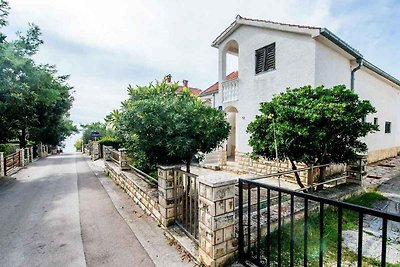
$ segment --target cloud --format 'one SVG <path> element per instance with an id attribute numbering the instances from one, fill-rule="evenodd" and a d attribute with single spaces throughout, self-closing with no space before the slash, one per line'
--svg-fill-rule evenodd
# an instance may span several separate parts
<path id="1" fill-rule="evenodd" d="M 294 1 L 272 1 L 268 0 L 248 1 L 203 1 L 173 0 L 169 1 L 155 0 L 115 0 L 111 1 L 89 0 L 12 0 L 9 32 L 25 28 L 28 22 L 33 22 L 39 25 L 42 30 L 45 43 L 36 58 L 42 62 L 56 64 L 62 74 L 71 74 L 71 83 L 75 88 L 75 102 L 71 114 L 72 119 L 78 123 L 86 123 L 96 120 L 101 120 L 126 97 L 126 88 L 128 84 L 143 84 L 169 73 L 177 80 L 188 79 L 191 86 L 204 89 L 216 81 L 218 66 L 216 49 L 210 47 L 211 42 L 232 22 L 237 14 L 244 16 L 293 23 L 327 27 L 363 53 L 372 62 L 395 76 L 400 77 L 400 63 L 391 59 L 400 57 L 398 47 L 400 37 L 397 28 L 400 22 L 398 17 L 400 6 L 396 1 L 386 1 L 386 5 L 373 1 Z"/>

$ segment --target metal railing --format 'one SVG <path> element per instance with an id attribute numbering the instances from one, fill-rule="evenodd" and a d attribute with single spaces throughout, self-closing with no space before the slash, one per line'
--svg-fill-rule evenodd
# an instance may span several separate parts
<path id="1" fill-rule="evenodd" d="M 324 258 L 326 250 L 324 226 L 326 222 L 323 214 L 329 212 L 328 208 L 333 208 L 337 213 L 337 228 L 336 261 L 338 267 L 342 266 L 342 261 L 343 215 L 344 211 L 350 211 L 356 213 L 358 218 L 357 262 L 357 266 L 361 266 L 363 259 L 362 248 L 363 250 L 363 228 L 364 216 L 368 215 L 382 220 L 382 228 L 381 259 L 380 266 L 386 266 L 386 262 L 388 235 L 388 221 L 400 222 L 400 216 L 394 214 L 382 212 L 377 210 L 334 200 L 310 194 L 291 190 L 264 184 L 253 180 L 239 179 L 239 259 L 243 260 L 249 260 L 258 266 L 270 266 L 273 264 L 279 266 L 299 266 L 299 262 L 295 264 L 294 251 L 295 235 L 303 235 L 303 245 L 302 249 L 303 261 L 303 266 L 310 266 L 308 240 L 309 242 L 309 224 L 311 213 L 309 213 L 310 203 L 317 203 L 319 227 L 319 250 L 317 255 L 319 266 L 324 266 Z M 302 233 L 295 233 L 295 214 L 297 215 L 299 211 L 295 212 L 298 207 L 299 203 L 303 205 L 302 214 L 301 213 L 303 222 Z M 266 209 L 266 218 L 261 225 L 261 190 L 266 190 L 267 205 L 262 209 Z M 283 251 L 283 229 L 287 235 L 289 231 L 289 248 L 285 247 L 290 251 Z M 252 213 L 251 194 L 253 188 L 256 192 L 256 211 Z M 245 213 L 244 196 L 243 191 L 247 191 L 247 199 L 249 207 Z M 277 202 L 272 206 L 272 193 L 277 194 Z M 266 236 L 262 237 L 262 227 L 266 228 Z M 289 218 L 289 224 L 284 225 L 284 218 Z M 284 252 L 290 254 L 287 258 L 282 256 Z M 265 243 L 262 248 L 261 240 L 265 240 Z M 275 247 L 271 246 L 273 242 L 277 243 Z M 255 227 L 255 232 L 250 230 Z M 271 218 L 274 213 L 274 220 Z"/>
<path id="2" fill-rule="evenodd" d="M 222 92 L 223 101 L 224 103 L 238 100 L 238 81 L 239 81 L 236 77 L 236 79 L 225 81 L 221 82 Z"/>
<path id="3" fill-rule="evenodd" d="M 18 150 L 18 151 L 4 158 L 4 175 L 6 176 L 9 174 L 18 167 L 21 166 L 22 166 L 21 161 L 21 150 Z"/>
<path id="4" fill-rule="evenodd" d="M 137 168 L 130 164 L 129 165 L 129 166 L 134 173 L 135 171 L 136 175 L 137 175 L 143 179 L 147 182 L 148 182 L 154 185 L 157 184 L 158 184 L 158 179 L 155 178 L 149 175 Z"/>
<path id="5" fill-rule="evenodd" d="M 198 243 L 198 230 L 199 226 L 198 211 L 198 189 L 197 176 L 193 174 L 180 170 L 175 170 L 180 175 L 175 175 L 174 184 L 175 182 L 174 191 L 175 221 L 178 226 L 191 238 Z"/>

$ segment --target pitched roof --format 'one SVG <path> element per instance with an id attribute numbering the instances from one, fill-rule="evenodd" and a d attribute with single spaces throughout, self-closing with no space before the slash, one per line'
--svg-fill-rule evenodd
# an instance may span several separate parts
<path id="1" fill-rule="evenodd" d="M 218 47 L 220 43 L 224 41 L 226 37 L 227 37 L 241 25 L 246 25 L 265 28 L 269 28 L 279 30 L 299 33 L 313 35 L 318 35 L 321 28 L 319 27 L 303 25 L 284 23 L 267 20 L 255 19 L 242 17 L 239 15 L 237 15 L 234 22 L 219 35 L 212 43 L 212 47 Z"/>
<path id="2" fill-rule="evenodd" d="M 200 94 L 202 90 L 197 88 L 192 87 L 188 87 L 191 94 L 194 95 L 198 96 Z M 178 93 L 182 91 L 184 89 L 182 88 L 186 88 L 183 86 L 178 86 L 177 90 L 175 91 Z"/>
<path id="3" fill-rule="evenodd" d="M 353 57 L 358 61 L 361 61 L 365 67 L 391 82 L 400 88 L 400 80 L 387 73 L 373 64 L 366 60 L 362 54 L 357 50 L 352 47 L 343 40 L 325 28 L 312 26 L 284 23 L 267 20 L 255 19 L 241 17 L 240 15 L 237 15 L 235 21 L 227 28 L 212 42 L 212 46 L 218 48 L 221 43 L 231 34 L 238 28 L 242 25 L 246 25 L 251 26 L 271 29 L 290 32 L 309 35 L 312 37 L 317 39 L 322 36 L 335 45 Z"/>
<path id="4" fill-rule="evenodd" d="M 219 88 L 219 82 L 216 82 L 208 88 L 202 92 L 201 91 L 200 96 L 203 96 L 218 92 Z M 235 71 L 226 76 L 227 81 L 228 80 L 232 80 L 236 78 L 238 78 L 238 71 Z"/>

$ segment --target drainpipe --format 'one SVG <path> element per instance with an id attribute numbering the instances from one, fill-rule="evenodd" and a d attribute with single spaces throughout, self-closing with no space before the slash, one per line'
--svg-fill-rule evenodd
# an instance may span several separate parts
<path id="1" fill-rule="evenodd" d="M 363 66 L 363 58 L 358 58 L 356 62 L 358 63 L 358 66 L 351 71 L 351 90 L 354 91 L 354 87 L 355 73 L 357 71 Z"/>
<path id="2" fill-rule="evenodd" d="M 212 94 L 213 100 L 213 108 L 215 108 L 215 93 Z"/>

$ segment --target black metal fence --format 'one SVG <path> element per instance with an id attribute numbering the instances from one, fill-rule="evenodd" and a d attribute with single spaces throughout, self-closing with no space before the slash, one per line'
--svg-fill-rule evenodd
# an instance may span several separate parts
<path id="1" fill-rule="evenodd" d="M 364 219 L 369 215 L 382 221 L 381 230 L 381 255 L 379 260 L 375 260 L 375 264 L 386 267 L 388 238 L 388 223 L 400 222 L 400 216 L 344 202 L 337 201 L 306 193 L 290 190 L 261 183 L 254 180 L 239 179 L 239 257 L 244 263 L 247 259 L 258 266 L 324 266 L 326 257 L 337 262 L 337 266 L 344 264 L 342 243 L 343 237 L 344 213 L 351 213 L 355 222 L 351 222 L 357 231 L 357 252 L 353 252 L 357 266 L 362 266 L 363 258 L 363 235 Z M 262 204 L 264 198 L 266 197 L 266 204 Z M 250 202 L 256 201 L 255 206 Z M 336 228 L 332 232 L 332 225 Z M 328 233 L 327 226 L 331 227 Z M 251 195 L 256 194 L 256 199 Z"/>
<path id="2" fill-rule="evenodd" d="M 178 173 L 175 176 L 174 196 L 175 216 L 175 221 L 178 226 L 190 237 L 197 242 L 198 238 L 198 229 L 199 225 L 198 212 L 198 187 L 197 176 L 193 174 L 180 170 L 174 170 Z"/>

